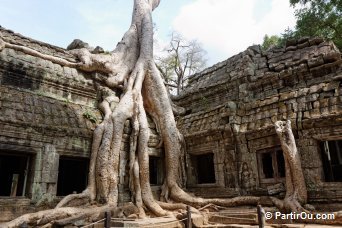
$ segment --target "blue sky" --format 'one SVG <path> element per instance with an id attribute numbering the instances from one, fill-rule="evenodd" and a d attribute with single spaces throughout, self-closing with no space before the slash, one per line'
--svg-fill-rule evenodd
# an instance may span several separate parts
<path id="1" fill-rule="evenodd" d="M 156 38 L 158 42 L 158 46 L 161 50 L 167 43 L 169 35 L 174 29 L 188 39 L 197 39 L 207 51 L 207 56 L 209 65 L 225 59 L 244 50 L 250 45 L 260 43 L 265 34 L 279 34 L 289 27 L 293 27 L 295 22 L 293 14 L 293 9 L 289 7 L 288 0 L 165 0 L 161 0 L 160 6 L 155 10 L 153 17 L 157 27 Z M 108 50 L 112 50 L 130 25 L 133 1 L 129 0 L 21 0 L 0 0 L 0 25 L 29 37 L 65 48 L 75 38 L 81 39 L 93 46 L 99 45 Z"/>

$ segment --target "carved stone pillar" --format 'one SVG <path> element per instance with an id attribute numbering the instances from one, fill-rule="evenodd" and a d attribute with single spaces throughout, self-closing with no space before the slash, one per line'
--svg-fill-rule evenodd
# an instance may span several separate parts
<path id="1" fill-rule="evenodd" d="M 59 161 L 59 154 L 57 153 L 55 145 L 49 144 L 45 144 L 42 149 L 39 153 L 37 153 L 35 165 L 35 174 L 34 178 L 33 187 L 32 202 L 39 203 L 47 200 L 49 202 L 53 200 L 56 195 L 57 189 L 58 171 Z"/>

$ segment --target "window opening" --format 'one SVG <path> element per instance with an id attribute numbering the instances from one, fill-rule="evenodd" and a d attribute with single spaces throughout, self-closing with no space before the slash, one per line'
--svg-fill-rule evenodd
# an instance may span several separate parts
<path id="1" fill-rule="evenodd" d="M 285 177 L 285 163 L 283 154 L 282 150 L 278 150 L 276 153 L 277 161 L 278 173 L 279 177 Z"/>
<path id="2" fill-rule="evenodd" d="M 271 148 L 258 151 L 258 163 L 260 182 L 263 183 L 274 183 L 281 182 L 282 180 L 285 176 L 285 161 L 283 155 L 283 153 L 280 147 L 275 147 Z"/>
<path id="3" fill-rule="evenodd" d="M 324 174 L 324 178 L 326 182 L 341 182 L 342 180 L 342 140 L 335 140 L 333 141 L 324 141 L 320 143 L 321 156 L 322 160 Z"/>

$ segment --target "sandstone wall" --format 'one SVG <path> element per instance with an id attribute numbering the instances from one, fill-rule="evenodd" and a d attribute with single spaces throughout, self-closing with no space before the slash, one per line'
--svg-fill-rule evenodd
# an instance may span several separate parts
<path id="1" fill-rule="evenodd" d="M 55 203 L 62 197 L 56 197 L 59 162 L 61 157 L 80 159 L 89 158 L 91 150 L 92 136 L 96 124 L 101 122 L 102 116 L 97 107 L 101 95 L 96 88 L 98 86 L 93 78 L 105 77 L 98 72 L 88 73 L 67 67 L 11 49 L 6 48 L 0 51 L 0 155 L 21 155 L 29 157 L 29 164 L 27 174 L 27 185 L 23 196 L 9 197 L 0 198 L 0 222 L 8 220 L 26 212 L 38 210 L 37 205 L 44 201 Z M 30 48 L 44 54 L 62 58 L 72 62 L 76 62 L 76 58 L 64 49 L 25 37 L 0 27 L 0 37 L 7 42 Z M 123 138 L 123 143 L 120 154 L 119 200 L 121 204 L 130 201 L 131 197 L 128 187 L 129 175 L 127 162 L 129 147 L 130 123 L 126 120 Z M 163 150 L 155 148 L 161 140 L 152 119 L 149 119 L 150 131 L 149 145 L 150 149 L 150 155 L 159 158 L 163 157 Z M 161 191 L 159 184 L 151 187 L 156 195 Z M 161 173 L 157 175 L 159 179 L 163 176 L 163 167 L 160 166 Z M 89 175 L 85 171 L 84 176 Z"/>
<path id="2" fill-rule="evenodd" d="M 95 124 L 91 117 L 96 118 L 99 122 L 102 117 L 96 108 L 97 102 L 97 95 L 91 75 L 35 57 L 10 49 L 6 48 L 0 52 L 0 152 L 10 155 L 23 155 L 28 157 L 29 162 L 26 187 L 24 195 L 31 200 L 31 204 L 27 202 L 27 198 L 23 198 L 21 203 L 18 197 L 16 205 L 21 206 L 21 211 L 8 207 L 4 206 L 1 214 L 8 215 L 1 218 L 5 220 L 15 215 L 12 211 L 17 211 L 20 215 L 23 211 L 35 209 L 31 205 L 44 200 L 50 201 L 54 199 L 57 190 L 58 167 L 59 157 L 64 156 L 78 158 L 88 158 L 90 154 L 92 135 Z M 29 47 L 42 53 L 56 56 L 75 61 L 64 49 L 33 40 L 14 33 L 0 27 L 0 35 L 2 39 L 15 44 Z M 0 203 L 6 205 L 8 200 L 3 199 Z"/>
<path id="3" fill-rule="evenodd" d="M 211 186 L 219 189 L 224 188 L 229 192 L 235 191 L 239 194 L 267 194 L 267 185 L 261 184 L 259 174 L 257 153 L 262 150 L 278 146 L 280 142 L 276 136 L 273 123 L 278 120 L 290 119 L 300 153 L 311 200 L 316 201 L 341 199 L 341 183 L 326 183 L 323 179 L 322 163 L 318 145 L 321 140 L 342 140 L 342 122 L 341 89 L 342 65 L 341 54 L 333 43 L 317 38 L 304 38 L 300 40 L 288 42 L 286 47 L 273 49 L 266 52 L 262 51 L 259 46 L 252 46 L 245 51 L 213 66 L 190 78 L 189 84 L 183 93 L 175 99 L 177 104 L 187 108 L 187 115 L 178 119 L 178 125 L 187 142 L 188 155 L 214 152 L 216 182 Z M 191 169 L 188 173 L 191 187 Z M 206 187 L 199 185 L 194 185 L 198 187 Z"/>
<path id="4" fill-rule="evenodd" d="M 188 190 L 207 197 L 230 197 L 243 194 L 268 194 L 267 190 L 271 185 L 260 182 L 257 153 L 261 150 L 278 146 L 279 142 L 276 136 L 273 124 L 276 120 L 291 119 L 302 159 L 311 201 L 342 200 L 341 183 L 326 183 L 323 179 L 322 163 L 318 145 L 320 141 L 338 139 L 342 139 L 341 96 L 341 86 L 342 66 L 341 55 L 332 43 L 316 38 L 290 42 L 286 47 L 264 52 L 257 46 L 252 46 L 245 51 L 202 72 L 191 77 L 189 85 L 186 89 L 176 100 L 179 105 L 187 108 L 187 114 L 178 119 L 178 125 L 186 140 L 187 152 L 186 157 L 188 172 Z M 56 198 L 59 158 L 63 156 L 78 158 L 89 158 L 93 130 L 102 117 L 96 107 L 100 96 L 97 92 L 93 78 L 101 75 L 97 73 L 87 73 L 66 67 L 10 49 L 5 49 L 0 52 L 0 153 L 24 154 L 30 158 L 26 191 L 23 197 L 11 198 L 0 200 L 2 219 L 8 219 L 18 214 L 37 209 L 33 204 L 45 200 L 50 201 Z M 64 49 L 30 39 L 0 27 L 1 38 L 14 44 L 29 47 L 42 53 L 59 57 L 75 62 L 75 58 Z M 192 156 L 209 153 L 214 153 L 215 183 L 201 185 L 197 183 Z M 129 201 L 127 160 L 130 125 L 127 120 L 121 153 L 119 189 L 121 202 Z M 159 144 L 160 138 L 153 121 L 149 120 L 151 137 L 149 143 L 151 156 L 163 158 L 163 150 L 154 148 Z M 152 187 L 156 194 L 161 190 L 158 184 Z M 15 202 L 21 211 L 15 209 L 11 202 Z M 158 167 L 162 173 L 163 167 Z"/>

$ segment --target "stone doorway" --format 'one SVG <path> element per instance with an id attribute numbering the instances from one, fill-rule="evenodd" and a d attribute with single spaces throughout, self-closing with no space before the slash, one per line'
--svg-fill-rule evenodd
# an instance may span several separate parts
<path id="1" fill-rule="evenodd" d="M 213 153 L 205 153 L 207 154 L 193 155 L 191 157 L 193 167 L 196 171 L 195 172 L 196 174 L 197 184 L 215 184 L 216 182 L 215 174 L 214 155 Z"/>
<path id="2" fill-rule="evenodd" d="M 149 156 L 149 166 L 150 184 L 153 185 L 162 185 L 162 184 L 164 177 L 164 170 L 162 160 L 160 157 L 154 156 Z"/>
<path id="3" fill-rule="evenodd" d="M 84 158 L 80 158 L 68 157 L 61 156 L 59 160 L 58 176 L 57 189 L 57 196 L 63 196 L 74 193 L 81 193 L 86 188 L 88 180 L 88 173 L 89 159 Z"/>
<path id="4" fill-rule="evenodd" d="M 27 187 L 27 183 L 29 168 L 30 158 L 29 156 L 14 152 L 9 152 L 0 152 L 0 196 L 17 197 L 21 196 L 25 196 Z"/>

